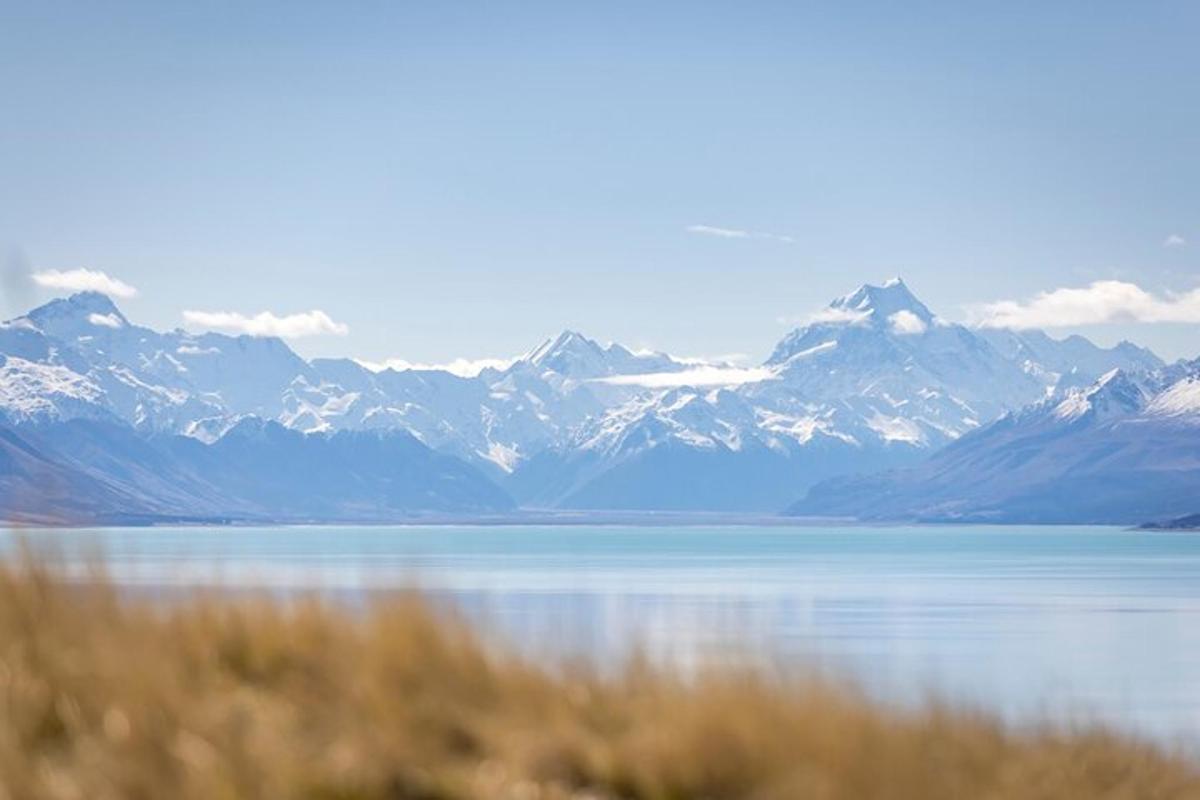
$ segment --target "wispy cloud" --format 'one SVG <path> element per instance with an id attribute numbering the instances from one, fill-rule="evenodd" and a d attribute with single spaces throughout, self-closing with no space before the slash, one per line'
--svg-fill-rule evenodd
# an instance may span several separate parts
<path id="1" fill-rule="evenodd" d="M 1175 248 L 1184 247 L 1187 243 L 1186 239 L 1182 236 L 1177 234 L 1172 234 L 1167 236 L 1163 243 L 1163 247 L 1168 248 Z"/>
<path id="2" fill-rule="evenodd" d="M 770 240 L 790 244 L 795 242 L 794 238 L 790 236 L 765 232 L 754 231 L 706 225 L 691 225 L 685 229 L 691 233 L 729 239 L 751 239 Z"/>
<path id="3" fill-rule="evenodd" d="M 692 225 L 687 228 L 688 232 L 704 235 L 714 236 L 724 238 L 749 238 L 750 234 L 748 231 L 704 225 Z"/>
<path id="4" fill-rule="evenodd" d="M 398 371 L 413 370 L 436 370 L 445 371 L 463 377 L 474 377 L 484 370 L 490 368 L 500 370 L 506 369 L 515 362 L 517 358 L 487 358 L 473 359 L 459 358 L 443 363 L 425 363 L 413 362 L 403 359 L 394 358 L 382 361 L 356 360 L 359 365 L 374 372 L 380 372 L 390 369 Z"/>
<path id="5" fill-rule="evenodd" d="M 1004 300 L 967 309 L 971 321 L 981 327 L 1026 329 L 1064 327 L 1121 322 L 1156 323 L 1200 323 L 1200 289 L 1179 293 L 1154 294 L 1133 283 L 1113 280 L 1102 280 L 1081 288 L 1061 288 L 1042 292 L 1025 301 Z"/>
<path id="6" fill-rule="evenodd" d="M 772 369 L 760 367 L 752 368 L 744 368 L 713 366 L 701 366 L 681 371 L 658 373 L 613 376 L 596 379 L 596 382 L 614 385 L 640 386 L 650 388 L 671 388 L 685 386 L 701 387 L 712 386 L 730 386 L 754 383 L 775 379 L 777 375 Z"/>
<path id="7" fill-rule="evenodd" d="M 185 310 L 182 315 L 186 323 L 192 326 L 254 336 L 273 336 L 290 339 L 323 335 L 345 336 L 350 330 L 346 324 L 335 322 L 325 311 L 317 310 L 280 316 L 268 311 L 249 316 L 234 312 Z"/>
<path id="8" fill-rule="evenodd" d="M 66 291 L 94 291 L 118 298 L 133 298 L 139 293 L 136 288 L 101 271 L 86 269 L 75 269 L 66 271 L 48 270 L 34 272 L 31 277 L 35 284 L 44 288 Z"/>

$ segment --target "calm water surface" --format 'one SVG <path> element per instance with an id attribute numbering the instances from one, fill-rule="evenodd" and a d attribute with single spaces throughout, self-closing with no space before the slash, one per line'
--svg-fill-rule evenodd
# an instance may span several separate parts
<path id="1" fill-rule="evenodd" d="M 1004 713 L 1015 720 L 1043 718 L 1104 721 L 1158 737 L 1200 743 L 1200 535 L 1087 527 L 712 527 L 436 527 L 180 528 L 37 531 L 32 538 L 71 560 L 103 553 L 115 578 L 124 585 L 153 587 L 216 583 L 290 590 L 314 587 L 358 599 L 364 591 L 414 585 L 454 601 L 496 633 L 536 656 L 584 655 L 610 662 L 639 647 L 652 656 L 689 666 L 704 658 L 750 657 L 815 664 L 849 674 L 870 691 L 895 702 L 919 701 L 930 692 Z M 4 532 L 0 548 L 11 553 L 16 539 Z"/>

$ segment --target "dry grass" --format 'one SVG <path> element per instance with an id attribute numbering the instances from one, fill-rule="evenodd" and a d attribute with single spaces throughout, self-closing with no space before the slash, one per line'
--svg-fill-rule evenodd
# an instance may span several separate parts
<path id="1" fill-rule="evenodd" d="M 428 609 L 416 597 L 393 598 L 360 615 L 320 602 L 202 598 L 159 604 L 119 597 L 108 585 L 67 586 L 45 569 L 28 564 L 0 568 L 0 796 L 15 798 L 306 798 L 319 799 L 434 798 L 757 798 L 919 798 L 923 800 L 978 798 L 1200 798 L 1200 775 L 1195 766 L 1144 744 L 1101 732 L 1014 732 L 987 718 L 934 707 L 911 715 L 880 709 L 850 691 L 817 681 L 787 681 L 725 671 L 686 681 L 634 665 L 617 679 L 547 671 L 483 647 L 464 624 Z"/>

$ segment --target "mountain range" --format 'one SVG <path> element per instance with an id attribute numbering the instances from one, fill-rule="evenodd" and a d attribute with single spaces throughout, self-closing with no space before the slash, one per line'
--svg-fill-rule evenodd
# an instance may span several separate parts
<path id="1" fill-rule="evenodd" d="M 1139 523 L 1185 517 L 1200 508 L 1200 363 L 1179 364 L 1169 373 L 1132 375 L 1116 368 L 1089 386 L 1050 397 L 946 446 L 917 467 L 865 476 L 836 478 L 817 485 L 790 510 L 793 514 L 892 520 L 1068 523 Z"/>
<path id="2" fill-rule="evenodd" d="M 303 359 L 278 338 L 156 331 L 133 323 L 104 294 L 84 293 L 51 302 L 0 326 L 0 513 L 30 519 L 147 519 L 385 520 L 416 514 L 503 512 L 512 508 L 779 512 L 881 518 L 1031 519 L 1134 518 L 1196 511 L 1158 498 L 1191 480 L 1187 452 L 1196 364 L 1165 365 L 1154 353 L 1127 343 L 1104 349 L 1077 335 L 1060 341 L 1039 331 L 978 330 L 947 321 L 931 312 L 900 279 L 838 297 L 778 342 L 762 365 L 747 370 L 603 344 L 571 331 L 550 338 L 503 368 L 488 368 L 468 377 L 437 369 L 376 369 L 350 359 Z M 1135 466 L 1158 494 L 1107 494 L 1106 502 L 1057 505 L 1049 498 L 1058 486 L 1108 480 Z M 1067 451 L 1086 442 L 1090 473 L 1068 463 Z M 1129 468 L 1104 447 L 1132 458 Z"/>

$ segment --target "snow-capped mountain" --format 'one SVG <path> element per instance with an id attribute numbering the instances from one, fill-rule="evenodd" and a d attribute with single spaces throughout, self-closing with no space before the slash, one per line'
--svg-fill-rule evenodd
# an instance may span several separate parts
<path id="1" fill-rule="evenodd" d="M 1136 523 L 1194 513 L 1200 493 L 1200 374 L 1187 375 L 1158 391 L 1148 387 L 1147 380 L 1114 369 L 1089 386 L 1076 388 L 1012 414 L 942 449 L 915 468 L 859 478 L 840 478 L 816 485 L 792 511 L 797 514 L 882 519 Z"/>
<path id="2" fill-rule="evenodd" d="M 860 442 L 840 430 L 839 409 L 810 409 L 798 415 L 773 411 L 736 390 L 683 387 L 638 396 L 580 427 L 568 445 L 542 452 L 514 474 L 506 485 L 518 500 L 528 505 L 585 508 L 776 511 L 802 487 L 831 474 L 856 471 L 866 460 L 880 466 L 906 462 L 914 451 L 874 440 Z"/>
<path id="3" fill-rule="evenodd" d="M 384 370 L 375 372 L 351 360 L 316 360 L 312 365 L 317 380 L 298 380 L 286 391 L 281 422 L 307 431 L 364 428 L 401 428 L 411 431 L 424 443 L 486 468 L 500 478 L 540 451 L 568 440 L 578 425 L 641 393 L 640 388 L 602 382 L 607 377 L 683 371 L 689 365 L 660 353 L 636 354 L 616 344 L 604 346 L 570 330 L 538 346 L 503 370 L 487 369 L 470 379 L 440 370 Z"/>
<path id="4" fill-rule="evenodd" d="M 1018 331 L 1003 329 L 985 329 L 978 332 L 1008 360 L 1017 363 L 1021 368 L 1046 385 L 1065 389 L 1071 386 L 1087 386 L 1097 376 L 1115 368 L 1130 374 L 1150 374 L 1163 369 L 1166 364 L 1149 350 L 1124 341 L 1109 349 L 1101 348 L 1082 336 L 1073 335 L 1059 341 L 1038 330 Z"/>
<path id="5" fill-rule="evenodd" d="M 896 278 L 880 286 L 866 285 L 835 301 L 780 341 L 750 382 L 719 387 L 687 385 L 696 363 L 660 353 L 635 352 L 618 344 L 603 345 L 571 330 L 550 338 L 502 369 L 488 368 L 469 378 L 438 369 L 375 369 L 349 359 L 302 359 L 278 338 L 154 331 L 131 322 L 106 296 L 91 292 L 56 300 L 0 326 L 0 417 L 15 426 L 42 425 L 80 419 L 128 425 L 143 436 L 181 435 L 214 447 L 250 421 L 269 421 L 299 433 L 330 437 L 341 432 L 401 430 L 422 444 L 481 469 L 525 504 L 552 507 L 779 509 L 799 498 L 811 484 L 832 476 L 911 464 L 1002 415 L 1049 397 L 1078 403 L 1071 392 L 1117 367 L 1135 376 L 1148 394 L 1179 378 L 1152 354 L 1128 344 L 1104 350 L 1076 336 L 1060 342 L 1038 332 L 976 331 L 941 319 Z"/>
<path id="6" fill-rule="evenodd" d="M 294 380 L 311 375 L 311 367 L 278 339 L 214 334 L 193 335 L 180 330 L 163 333 L 132 324 L 105 295 L 89 291 L 49 303 L 0 328 L 0 348 L 13 381 L 25 387 L 3 407 L 12 421 L 112 415 L 142 430 L 187 432 L 191 425 L 211 417 L 251 414 L 273 419 L 283 412 L 283 392 Z"/>
<path id="7" fill-rule="evenodd" d="M 943 444 L 1009 410 L 1038 400 L 1046 388 L 971 329 L 939 319 L 898 278 L 879 286 L 865 286 L 833 302 L 808 325 L 793 331 L 778 344 L 767 363 L 779 369 L 781 383 L 764 387 L 759 394 L 804 398 L 830 404 L 849 402 L 880 438 L 927 446 Z"/>
<path id="8" fill-rule="evenodd" d="M 1045 351 L 1055 358 L 1051 365 L 1030 370 L 1026 353 L 1020 361 L 1005 356 L 976 331 L 937 318 L 898 278 L 879 286 L 864 286 L 834 301 L 808 323 L 785 336 L 764 364 L 765 379 L 724 390 L 683 387 L 641 394 L 584 421 L 571 438 L 521 466 L 507 485 L 521 502 L 552 506 L 776 509 L 811 484 L 826 477 L 916 463 L 931 452 L 1006 413 L 1059 391 L 1051 367 L 1060 367 L 1067 357 L 1045 336 Z M 1108 350 L 1092 347 L 1087 361 L 1069 371 L 1073 379 L 1128 361 L 1125 347 Z M 705 488 L 685 493 L 674 488 L 679 483 Z"/>

